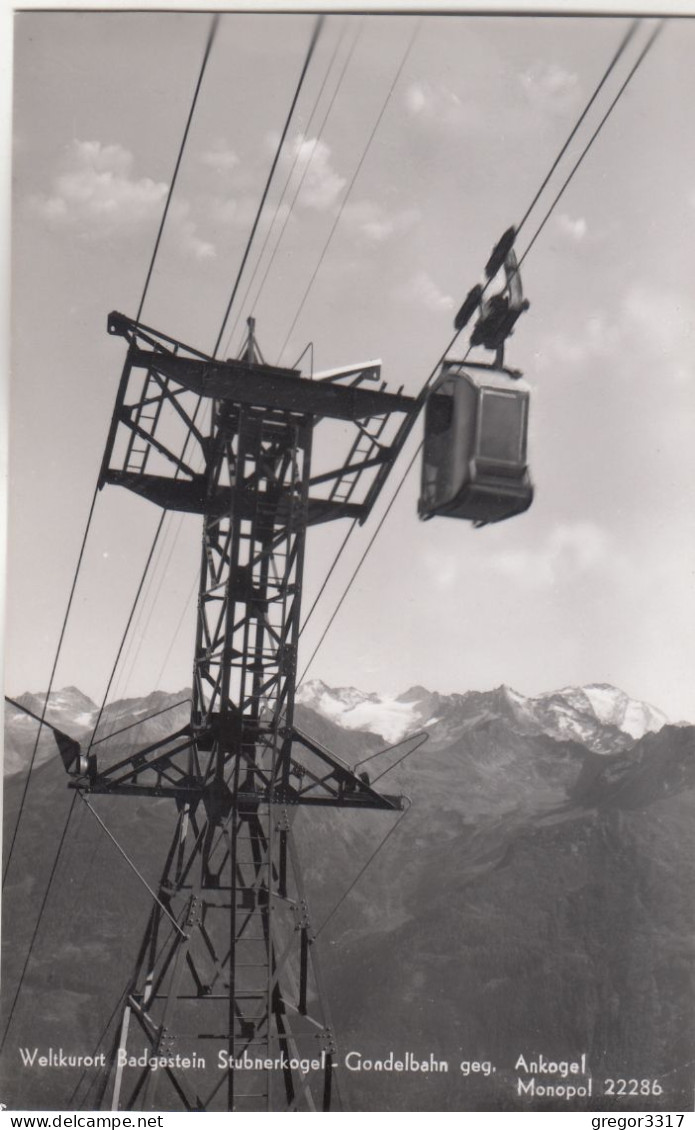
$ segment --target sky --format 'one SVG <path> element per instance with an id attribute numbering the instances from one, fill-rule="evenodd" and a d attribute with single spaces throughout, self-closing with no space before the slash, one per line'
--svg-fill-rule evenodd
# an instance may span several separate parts
<path id="1" fill-rule="evenodd" d="M 695 22 L 672 18 L 641 65 L 523 263 L 522 278 L 530 304 L 507 347 L 507 362 L 523 370 L 532 392 L 528 463 L 537 494 L 527 514 L 477 531 L 463 521 L 417 519 L 418 468 L 410 474 L 308 673 L 331 684 L 396 695 L 415 683 L 446 693 L 508 685 L 527 695 L 590 682 L 608 682 L 680 719 L 695 720 L 692 641 L 695 624 L 695 483 L 692 242 L 695 225 L 695 135 L 693 131 Z M 238 353 L 245 318 L 253 312 L 265 359 L 291 365 L 311 340 L 317 370 L 378 358 L 390 387 L 416 394 L 451 337 L 453 317 L 503 231 L 521 218 L 628 28 L 625 17 L 334 15 L 324 23 L 231 318 L 224 356 Z M 46 690 L 124 359 L 124 342 L 105 333 L 108 312 L 136 313 L 210 25 L 203 13 L 16 12 L 15 16 L 9 502 L 5 668 L 8 694 Z M 314 25 L 313 15 L 226 15 L 220 20 L 142 317 L 144 322 L 205 351 L 213 348 Z M 55 681 L 101 701 L 159 515 L 154 505 L 109 486 L 98 498 Z M 162 550 L 113 685 L 112 698 L 186 687 L 191 681 L 200 519 L 169 515 Z M 518 239 L 522 253 L 655 25 L 642 24 Z M 422 435 L 419 424 L 369 523 L 355 536 L 302 638 L 304 666 Z M 336 522 L 308 534 L 304 607 L 309 607 L 345 532 Z"/>

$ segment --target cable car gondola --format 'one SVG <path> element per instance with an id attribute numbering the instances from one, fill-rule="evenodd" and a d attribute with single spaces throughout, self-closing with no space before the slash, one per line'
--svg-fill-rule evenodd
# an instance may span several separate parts
<path id="1" fill-rule="evenodd" d="M 503 373 L 486 365 L 446 360 L 426 403 L 421 495 L 418 510 L 420 517 L 426 519 L 439 515 L 470 520 L 477 526 L 506 519 L 527 510 L 533 500 L 533 490 L 526 462 L 529 392 L 527 385 L 517 381 L 512 385 Z"/>
<path id="2" fill-rule="evenodd" d="M 529 388 L 518 379 L 522 374 L 504 366 L 504 345 L 517 320 L 530 304 L 523 296 L 519 269 L 513 247 L 516 231 L 513 227 L 506 231 L 494 249 L 485 268 L 487 287 L 476 286 L 470 291 L 456 317 L 455 328 L 460 332 L 478 309 L 479 316 L 470 338 L 470 346 L 479 345 L 496 353 L 494 365 L 477 362 L 445 360 L 426 401 L 421 494 L 418 507 L 420 518 L 427 519 L 437 515 L 466 519 L 480 526 L 522 513 L 530 507 L 534 495 L 526 461 L 529 401 Z M 500 293 L 484 299 L 489 283 L 503 266 L 506 284 Z"/>

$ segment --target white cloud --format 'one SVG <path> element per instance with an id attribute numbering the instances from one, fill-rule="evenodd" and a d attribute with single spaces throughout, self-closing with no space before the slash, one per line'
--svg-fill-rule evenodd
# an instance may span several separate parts
<path id="1" fill-rule="evenodd" d="M 671 357 L 677 362 L 688 363 L 688 367 L 692 368 L 691 359 L 693 352 L 693 313 L 684 300 L 684 296 L 676 292 L 636 284 L 630 288 L 623 302 L 623 310 L 628 332 L 640 334 L 662 359 Z"/>
<path id="2" fill-rule="evenodd" d="M 160 213 L 168 190 L 168 184 L 146 177 L 136 178 L 132 175 L 133 155 L 119 144 L 103 145 L 97 141 L 73 141 L 69 155 L 68 168 L 54 177 L 51 194 L 33 197 L 33 205 L 36 211 L 47 220 L 71 223 L 100 221 L 112 225 L 123 223 L 137 223 Z"/>
<path id="3" fill-rule="evenodd" d="M 120 237 L 138 229 L 141 225 L 156 223 L 162 216 L 169 186 L 164 182 L 156 182 L 148 177 L 136 177 L 133 172 L 134 158 L 131 152 L 118 144 L 104 145 L 98 141 L 74 141 L 69 149 L 65 169 L 54 176 L 50 194 L 38 194 L 29 201 L 33 211 L 50 224 L 60 227 L 70 227 L 92 238 L 109 238 L 117 232 Z M 188 257 L 203 261 L 215 255 L 214 245 L 200 237 L 188 202 L 174 199 L 167 220 L 177 249 Z"/>
<path id="4" fill-rule="evenodd" d="M 240 162 L 240 158 L 224 139 L 218 137 L 208 149 L 202 152 L 199 159 L 201 163 L 219 173 L 226 173 L 236 169 Z"/>
<path id="5" fill-rule="evenodd" d="M 453 91 L 443 84 L 422 81 L 409 84 L 405 92 L 404 99 L 407 112 L 413 118 L 434 125 L 447 128 L 477 127 L 481 122 L 481 115 L 479 107 L 470 101 L 464 101 Z"/>
<path id="6" fill-rule="evenodd" d="M 178 246 L 184 254 L 200 261 L 214 258 L 216 253 L 214 244 L 200 237 L 195 222 L 189 217 L 190 205 L 186 202 L 181 202 L 172 206 L 169 213 L 169 217 L 176 230 Z"/>
<path id="7" fill-rule="evenodd" d="M 295 177 L 303 178 L 300 192 L 296 202 L 298 206 L 320 210 L 329 209 L 336 201 L 346 183 L 346 179 L 338 174 L 331 164 L 331 149 L 326 143 L 316 138 L 307 138 L 300 134 L 288 149 L 288 156 L 296 162 Z"/>
<path id="8" fill-rule="evenodd" d="M 439 548 L 438 550 L 427 549 L 424 554 L 424 563 L 430 583 L 440 590 L 449 590 L 459 577 L 461 568 L 461 556 Z"/>
<path id="9" fill-rule="evenodd" d="M 585 238 L 588 230 L 588 225 L 585 217 L 579 217 L 573 219 L 565 213 L 560 213 L 556 219 L 556 225 L 561 233 L 573 241 L 579 243 Z"/>
<path id="10" fill-rule="evenodd" d="M 623 338 L 623 333 L 620 325 L 610 321 L 604 313 L 592 313 L 579 324 L 575 334 L 556 333 L 543 338 L 535 354 L 537 368 L 547 368 L 557 366 L 575 366 L 584 365 L 588 362 L 615 356 Z"/>
<path id="11" fill-rule="evenodd" d="M 208 206 L 209 216 L 214 227 L 236 227 L 248 231 L 253 223 L 257 213 L 259 201 L 257 197 L 247 194 L 238 193 L 230 196 L 215 196 L 209 202 Z M 279 230 L 286 217 L 290 206 L 284 201 L 276 211 L 275 207 L 268 207 L 264 211 L 260 227 L 262 233 L 264 224 L 272 219 Z"/>
<path id="12" fill-rule="evenodd" d="M 394 236 L 404 234 L 420 219 L 421 214 L 418 208 L 390 210 L 376 202 L 365 200 L 346 205 L 344 212 L 344 221 L 374 244 L 384 242 Z"/>
<path id="13" fill-rule="evenodd" d="M 548 368 L 558 364 L 576 366 L 607 358 L 618 360 L 628 344 L 639 340 L 642 355 L 658 366 L 661 380 L 668 376 L 678 382 L 692 380 L 695 375 L 693 360 L 695 342 L 694 319 L 681 293 L 635 282 L 624 293 L 613 315 L 595 312 L 579 323 L 575 334 L 556 333 L 543 339 L 535 355 L 538 368 Z"/>
<path id="14" fill-rule="evenodd" d="M 490 565 L 496 572 L 529 588 L 541 588 L 560 580 L 571 580 L 597 569 L 610 560 L 607 538 L 598 526 L 588 521 L 559 525 L 552 530 L 543 543 L 531 549 L 521 549 L 499 552 L 490 556 Z"/>
<path id="15" fill-rule="evenodd" d="M 443 292 L 427 272 L 423 270 L 412 277 L 402 286 L 397 289 L 396 297 L 404 301 L 420 305 L 433 312 L 451 311 L 454 307 L 455 301 L 453 297 Z"/>
<path id="16" fill-rule="evenodd" d="M 538 109 L 553 112 L 563 112 L 573 104 L 579 92 L 579 82 L 577 76 L 555 63 L 539 62 L 519 76 L 521 85 L 529 102 Z"/>

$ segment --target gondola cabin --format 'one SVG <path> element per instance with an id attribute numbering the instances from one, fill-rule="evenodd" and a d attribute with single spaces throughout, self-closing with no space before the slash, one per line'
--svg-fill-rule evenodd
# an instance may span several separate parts
<path id="1" fill-rule="evenodd" d="M 444 361 L 440 375 L 426 401 L 421 494 L 418 510 L 421 518 L 426 519 L 439 515 L 470 520 L 477 526 L 506 519 L 527 510 L 534 497 L 526 461 L 529 396 L 528 386 L 488 366 Z"/>

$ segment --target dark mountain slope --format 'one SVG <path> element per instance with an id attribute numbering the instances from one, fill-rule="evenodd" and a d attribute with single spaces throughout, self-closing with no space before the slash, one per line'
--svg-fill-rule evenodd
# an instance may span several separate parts
<path id="1" fill-rule="evenodd" d="M 693 992 L 694 729 L 670 726 L 608 754 L 524 728 L 500 699 L 475 702 L 475 718 L 448 715 L 445 729 L 379 782 L 385 791 L 406 793 L 412 804 L 404 818 L 378 813 L 299 811 L 295 824 L 341 1057 L 352 1049 L 382 1059 L 391 1050 L 448 1060 L 448 1074 L 341 1072 L 343 1091 L 355 1111 L 568 1109 L 564 1100 L 517 1095 L 517 1056 L 587 1057 L 595 1089 L 591 1100 L 574 1099 L 571 1109 L 646 1109 L 644 1098 L 614 1100 L 596 1093 L 604 1076 L 659 1080 L 664 1093 L 647 1101 L 650 1110 L 689 1109 L 692 1094 Z M 79 799 L 13 1022 L 2 1067 L 8 1105 L 69 1108 L 80 1071 L 23 1071 L 16 1048 L 39 1044 L 93 1050 L 126 983 L 149 908 L 150 898 Z M 11 1002 L 70 800 L 61 766 L 56 756 L 35 771 L 4 903 L 4 996 Z M 173 809 L 164 801 L 96 797 L 93 803 L 150 884 L 155 884 L 174 821 Z M 347 732 L 306 706 L 297 711 L 297 723 L 353 765 L 385 745 L 374 733 Z M 18 774 L 6 780 L 6 836 L 11 830 L 23 780 Z M 396 829 L 322 930 L 321 926 L 390 829 Z M 489 1061 L 495 1073 L 462 1075 L 460 1061 Z M 398 750 L 367 763 L 372 779 L 402 753 Z"/>

